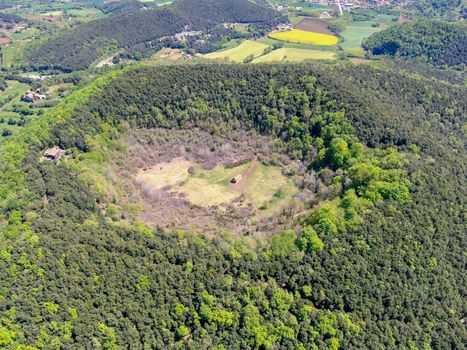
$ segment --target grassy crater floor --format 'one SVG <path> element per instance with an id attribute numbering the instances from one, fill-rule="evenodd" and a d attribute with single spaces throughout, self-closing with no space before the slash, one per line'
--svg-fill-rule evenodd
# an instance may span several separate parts
<path id="1" fill-rule="evenodd" d="M 225 206 L 234 201 L 245 203 L 251 203 L 254 208 L 264 211 L 290 199 L 296 193 L 296 189 L 291 180 L 282 174 L 280 167 L 262 164 L 256 159 L 236 166 L 230 167 L 220 164 L 209 170 L 194 162 L 182 158 L 178 158 L 166 163 L 161 163 L 145 170 L 140 170 L 136 176 L 137 181 L 143 186 L 161 190 L 168 187 L 172 193 L 182 195 L 195 205 L 208 207 L 213 206 Z M 240 175 L 241 179 L 235 184 L 230 181 Z"/>
<path id="2" fill-rule="evenodd" d="M 100 164 L 101 170 L 96 171 L 96 161 L 91 154 L 80 158 L 81 165 L 87 169 L 86 176 L 98 192 L 113 202 L 111 210 L 120 218 L 134 218 L 150 226 L 171 229 L 193 230 L 207 233 L 216 232 L 220 226 L 235 235 L 280 231 L 289 223 L 282 220 L 284 212 L 302 213 L 304 203 L 314 200 L 315 193 L 302 193 L 298 189 L 304 175 L 305 167 L 300 163 L 292 160 L 284 154 L 281 143 L 253 132 L 231 131 L 229 136 L 215 135 L 196 129 L 190 130 L 138 129 L 122 139 L 122 146 L 112 156 L 108 163 Z M 230 180 L 239 176 L 240 180 L 235 183 Z"/>

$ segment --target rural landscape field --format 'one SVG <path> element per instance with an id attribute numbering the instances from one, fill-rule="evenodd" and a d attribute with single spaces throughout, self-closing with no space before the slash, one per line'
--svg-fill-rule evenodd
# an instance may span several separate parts
<path id="1" fill-rule="evenodd" d="M 464 350 L 467 343 L 465 240 L 467 75 L 467 31 L 465 2 L 454 0 L 373 1 L 249 0 L 0 0 L 0 350 L 72 349 L 301 350 Z"/>

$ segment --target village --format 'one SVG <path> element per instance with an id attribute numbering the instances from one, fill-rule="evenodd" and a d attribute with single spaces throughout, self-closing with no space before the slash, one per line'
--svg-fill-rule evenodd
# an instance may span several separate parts
<path id="1" fill-rule="evenodd" d="M 352 9 L 363 8 L 368 8 L 381 7 L 389 5 L 390 1 L 388 0 L 302 0 L 303 6 L 295 6 L 293 10 L 299 11 L 306 7 L 305 4 L 312 4 L 330 6 L 334 8 L 334 11 L 322 11 L 320 15 L 323 18 L 330 17 L 334 14 L 342 16 L 344 11 L 351 11 Z M 286 4 L 276 4 L 275 7 L 278 11 L 287 10 L 293 6 Z"/>

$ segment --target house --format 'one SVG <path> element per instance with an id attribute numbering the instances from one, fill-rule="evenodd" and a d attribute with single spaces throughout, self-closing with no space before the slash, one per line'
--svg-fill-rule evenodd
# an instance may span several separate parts
<path id="1" fill-rule="evenodd" d="M 202 31 L 184 31 L 174 35 L 174 39 L 177 41 L 182 41 L 189 37 L 198 36 L 202 34 Z"/>
<path id="2" fill-rule="evenodd" d="M 58 160 L 65 154 L 64 150 L 63 150 L 56 146 L 53 147 L 46 150 L 45 151 L 43 155 L 44 155 L 44 157 L 50 160 Z"/>
<path id="3" fill-rule="evenodd" d="M 242 177 L 242 176 L 243 175 L 239 174 L 235 176 L 231 179 L 230 183 L 231 182 L 233 184 L 235 184 L 241 181 Z"/>
<path id="4" fill-rule="evenodd" d="M 280 24 L 275 27 L 276 32 L 277 31 L 287 31 L 292 30 L 292 26 L 288 24 Z"/>
<path id="5" fill-rule="evenodd" d="M 10 38 L 6 37 L 1 37 L 0 40 L 0 45 L 3 44 L 8 44 L 12 42 L 12 40 Z"/>
<path id="6" fill-rule="evenodd" d="M 40 100 L 44 100 L 46 99 L 46 95 L 42 94 L 37 90 L 35 91 L 27 91 L 21 100 L 25 102 L 30 102 L 28 103 L 36 102 Z"/>

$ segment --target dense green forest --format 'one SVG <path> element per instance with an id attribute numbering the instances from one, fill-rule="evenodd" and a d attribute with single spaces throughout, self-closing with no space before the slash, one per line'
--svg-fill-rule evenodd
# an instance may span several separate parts
<path id="1" fill-rule="evenodd" d="M 44 69 L 59 69 L 67 71 L 87 68 L 94 62 L 105 54 L 114 53 L 119 48 L 129 52 L 135 57 L 141 57 L 141 54 L 150 54 L 165 46 L 175 43 L 169 37 L 186 30 L 206 32 L 215 28 L 225 22 L 253 23 L 255 27 L 262 27 L 269 28 L 285 19 L 279 13 L 269 8 L 247 0 L 224 0 L 220 1 L 204 0 L 200 1 L 186 0 L 180 0 L 169 6 L 165 6 L 161 8 L 143 9 L 116 14 L 63 33 L 51 39 L 30 54 L 28 58 L 28 63 L 35 68 Z M 206 41 L 213 40 L 206 36 Z"/>
<path id="2" fill-rule="evenodd" d="M 0 20 L 7 23 L 11 23 L 12 24 L 21 22 L 23 20 L 20 16 L 12 14 L 4 13 L 0 13 Z"/>
<path id="3" fill-rule="evenodd" d="M 372 35 L 362 42 L 362 46 L 373 55 L 384 55 L 406 57 L 412 58 L 438 66 L 444 66 L 465 67 L 467 60 L 467 28 L 465 24 L 452 23 L 440 21 L 418 20 L 398 26 L 393 26 L 378 33 Z"/>
<path id="4" fill-rule="evenodd" d="M 107 14 L 123 12 L 135 11 L 141 9 L 145 7 L 144 3 L 141 2 L 136 0 L 125 0 L 123 1 L 116 1 L 99 4 L 98 7 L 102 11 Z"/>
<path id="5" fill-rule="evenodd" d="M 67 98 L 51 112 L 27 126 L 24 132 L 0 146 L 3 161 L 0 165 L 1 240 L 0 265 L 0 343 L 7 349 L 29 344 L 35 348 L 142 348 L 234 349 L 241 348 L 320 349 L 462 349 L 467 340 L 464 323 L 465 311 L 464 235 L 462 207 L 465 202 L 465 89 L 383 68 L 348 65 L 183 65 L 133 69 L 102 77 Z M 154 231 L 140 224 L 123 224 L 107 210 L 105 200 L 88 181 L 78 159 L 88 157 L 103 165 L 119 146 L 119 138 L 129 128 L 192 128 L 196 126 L 214 134 L 251 129 L 279 139 L 288 155 L 303 162 L 329 185 L 329 194 L 313 207 L 296 232 L 289 230 L 254 245 L 247 237 L 234 239 L 222 234 L 210 240 L 199 233 Z M 58 144 L 76 156 L 56 163 L 38 160 L 43 148 Z"/>
<path id="6" fill-rule="evenodd" d="M 409 13 L 426 18 L 437 18 L 454 19 L 465 18 L 466 14 L 466 8 L 465 3 L 461 0 L 416 0 L 407 2 L 407 1 L 397 0 L 392 4 L 398 6 L 402 5 L 403 8 L 409 11 Z"/>

